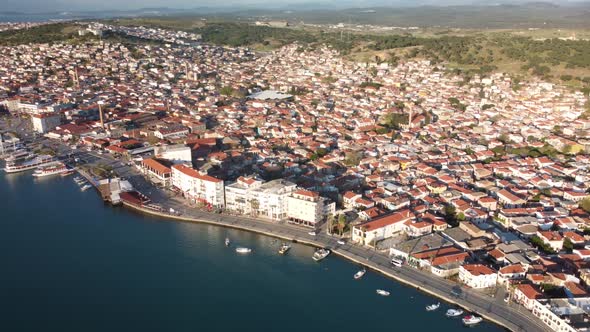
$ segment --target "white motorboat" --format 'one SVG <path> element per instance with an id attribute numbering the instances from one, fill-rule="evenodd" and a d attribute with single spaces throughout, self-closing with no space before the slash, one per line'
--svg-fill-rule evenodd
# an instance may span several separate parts
<path id="1" fill-rule="evenodd" d="M 438 304 L 433 304 L 426 306 L 426 311 L 433 311 L 437 310 L 440 306 L 440 303 L 436 303 Z"/>
<path id="2" fill-rule="evenodd" d="M 472 315 L 468 315 L 462 319 L 464 325 L 468 326 L 472 326 L 477 324 L 481 322 L 483 319 L 483 318 L 478 316 Z"/>
<path id="3" fill-rule="evenodd" d="M 446 313 L 446 316 L 449 317 L 457 317 L 462 315 L 463 314 L 463 310 L 459 309 L 448 309 Z"/>
<path id="4" fill-rule="evenodd" d="M 236 247 L 236 252 L 238 253 L 247 254 L 245 253 L 250 253 L 252 250 L 250 248 L 242 247 L 238 247 L 237 249 Z"/>
<path id="5" fill-rule="evenodd" d="M 377 288 L 376 293 L 382 296 L 389 296 L 390 294 L 390 292 L 384 290 L 378 289 Z"/>
<path id="6" fill-rule="evenodd" d="M 359 271 L 354 274 L 354 279 L 357 280 L 363 277 L 366 272 L 366 269 L 363 269 Z"/>
<path id="7" fill-rule="evenodd" d="M 82 192 L 83 191 L 85 191 L 93 187 L 89 184 L 87 184 L 81 187 Z"/>
<path id="8" fill-rule="evenodd" d="M 229 238 L 226 237 L 225 240 L 225 246 L 228 247 L 230 246 L 230 242 Z"/>
<path id="9" fill-rule="evenodd" d="M 317 249 L 314 253 L 312 257 L 314 260 L 314 261 L 318 262 L 322 260 L 327 257 L 330 253 L 330 250 L 326 249 Z"/>
<path id="10" fill-rule="evenodd" d="M 279 250 L 279 254 L 283 254 L 282 255 L 287 253 L 290 249 L 291 248 L 288 244 L 284 243 L 283 243 L 280 248 Z"/>

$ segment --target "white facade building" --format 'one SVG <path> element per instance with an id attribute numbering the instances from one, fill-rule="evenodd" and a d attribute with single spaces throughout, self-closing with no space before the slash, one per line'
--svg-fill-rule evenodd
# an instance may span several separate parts
<path id="1" fill-rule="evenodd" d="M 493 287 L 496 285 L 497 279 L 497 273 L 490 268 L 484 265 L 478 264 L 467 264 L 461 266 L 459 270 L 459 279 L 466 285 L 472 288 L 476 288 L 477 289 Z"/>
<path id="2" fill-rule="evenodd" d="M 265 183 L 261 180 L 250 178 L 240 177 L 236 182 L 225 187 L 226 207 L 229 210 L 244 214 L 266 218 L 273 220 L 283 220 L 287 218 L 287 198 L 296 188 L 295 184 L 281 179 L 270 181 Z"/>
<path id="3" fill-rule="evenodd" d="M 35 131 L 39 133 L 46 133 L 58 127 L 61 123 L 61 115 L 57 113 L 40 113 L 38 114 L 33 114 L 31 117 L 32 124 Z"/>
<path id="4" fill-rule="evenodd" d="M 319 196 L 318 192 L 314 192 L 305 190 L 297 190 L 287 197 L 287 217 L 291 222 L 313 227 L 314 227 L 323 220 L 329 214 L 334 214 L 335 210 L 335 202 L 328 203 L 325 198 Z"/>
<path id="5" fill-rule="evenodd" d="M 199 172 L 190 167 L 180 164 L 171 166 L 172 172 L 172 185 L 177 188 L 183 193 L 185 197 L 200 203 L 206 204 L 212 207 L 221 208 L 225 205 L 224 192 L 224 184 L 222 180 L 216 178 Z"/>
<path id="6" fill-rule="evenodd" d="M 177 145 L 171 145 L 159 146 L 155 147 L 155 151 L 154 152 L 157 157 L 169 160 L 176 164 L 181 163 L 192 164 L 192 155 L 191 148 L 182 144 Z"/>

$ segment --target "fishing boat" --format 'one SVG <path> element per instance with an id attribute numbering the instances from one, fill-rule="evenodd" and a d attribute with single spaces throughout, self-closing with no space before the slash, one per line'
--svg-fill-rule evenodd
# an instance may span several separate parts
<path id="1" fill-rule="evenodd" d="M 243 254 L 250 253 L 252 250 L 249 248 L 242 247 L 238 247 L 237 249 L 236 247 L 236 252 L 239 253 Z"/>
<path id="2" fill-rule="evenodd" d="M 440 303 L 436 303 L 438 304 L 433 304 L 426 306 L 426 311 L 433 311 L 437 310 L 440 306 Z"/>
<path id="3" fill-rule="evenodd" d="M 87 184 L 83 186 L 80 188 L 82 191 L 85 191 L 93 187 L 89 184 Z"/>
<path id="4" fill-rule="evenodd" d="M 226 237 L 225 240 L 225 246 L 228 247 L 230 246 L 230 242 L 229 238 Z"/>
<path id="5" fill-rule="evenodd" d="M 278 252 L 283 255 L 287 253 L 290 249 L 291 248 L 288 244 L 284 243 L 283 243 L 280 248 Z"/>
<path id="6" fill-rule="evenodd" d="M 376 293 L 382 296 L 389 296 L 390 294 L 390 292 L 384 290 L 378 289 L 377 288 Z"/>
<path id="7" fill-rule="evenodd" d="M 317 249 L 314 253 L 312 257 L 314 261 L 318 262 L 322 260 L 327 257 L 330 253 L 330 250 L 321 248 L 323 249 Z"/>
<path id="8" fill-rule="evenodd" d="M 464 325 L 468 326 L 472 326 L 477 324 L 481 322 L 483 319 L 483 318 L 478 316 L 472 315 L 468 315 L 462 319 Z"/>
<path id="9" fill-rule="evenodd" d="M 449 317 L 457 317 L 462 315 L 463 314 L 463 310 L 459 309 L 448 309 L 446 313 L 446 316 Z"/>
<path id="10" fill-rule="evenodd" d="M 56 163 L 54 164 L 38 168 L 34 171 L 33 176 L 36 177 L 44 177 L 61 174 L 70 171 L 70 170 L 65 164 L 61 163 Z"/>
<path id="11" fill-rule="evenodd" d="M 366 269 L 363 269 L 359 271 L 354 274 L 354 279 L 357 280 L 361 278 L 365 275 L 366 271 Z"/>

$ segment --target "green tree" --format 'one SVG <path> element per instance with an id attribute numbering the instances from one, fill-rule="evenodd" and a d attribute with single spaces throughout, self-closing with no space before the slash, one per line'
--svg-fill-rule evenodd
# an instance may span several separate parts
<path id="1" fill-rule="evenodd" d="M 337 226 L 341 237 L 343 235 L 346 225 L 346 217 L 344 214 L 340 214 L 338 217 L 338 222 Z"/>
<path id="2" fill-rule="evenodd" d="M 567 236 L 563 242 L 563 248 L 569 253 L 573 252 L 574 246 L 570 238 L 568 237 Z"/>
<path id="3" fill-rule="evenodd" d="M 582 200 L 579 204 L 580 209 L 581 208 L 585 211 L 589 213 L 590 213 L 590 197 L 586 197 L 586 198 Z"/>

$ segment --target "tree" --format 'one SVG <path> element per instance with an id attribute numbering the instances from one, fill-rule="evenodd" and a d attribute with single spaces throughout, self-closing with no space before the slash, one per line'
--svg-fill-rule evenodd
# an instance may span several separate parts
<path id="1" fill-rule="evenodd" d="M 234 89 L 231 87 L 229 86 L 225 86 L 220 89 L 220 94 L 221 94 L 225 96 L 230 96 L 234 94 Z"/>
<path id="2" fill-rule="evenodd" d="M 574 246 L 570 238 L 568 237 L 567 236 L 563 242 L 563 248 L 569 253 L 571 253 L 573 250 Z"/>
<path id="3" fill-rule="evenodd" d="M 463 212 L 459 212 L 457 215 L 457 220 L 460 221 L 464 221 L 466 218 L 464 213 Z"/>
<path id="4" fill-rule="evenodd" d="M 580 208 L 581 208 L 585 211 L 589 213 L 590 213 L 590 197 L 586 197 L 586 198 L 582 200 L 579 204 Z"/>
<path id="5" fill-rule="evenodd" d="M 334 225 L 334 215 L 330 213 L 330 214 L 327 215 L 327 221 L 329 233 L 331 234 L 333 233 Z"/>
<path id="6" fill-rule="evenodd" d="M 341 237 L 343 235 L 345 227 L 346 227 L 346 217 L 344 214 L 340 214 L 338 217 L 338 222 L 337 226 Z"/>

